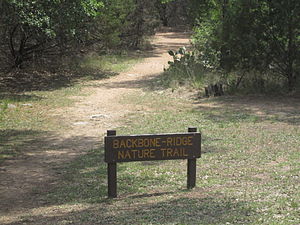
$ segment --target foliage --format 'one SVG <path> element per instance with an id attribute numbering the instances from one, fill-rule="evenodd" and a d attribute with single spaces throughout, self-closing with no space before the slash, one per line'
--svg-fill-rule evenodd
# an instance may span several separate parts
<path id="1" fill-rule="evenodd" d="M 157 10 L 155 6 L 156 1 L 140 0 L 134 0 L 134 6 L 131 11 L 126 18 L 127 23 L 121 31 L 121 36 L 123 44 L 124 45 L 134 48 L 138 48 L 141 44 L 145 35 L 153 35 L 155 28 L 159 26 L 159 16 Z"/>
<path id="2" fill-rule="evenodd" d="M 300 50 L 299 52 L 300 43 L 299 36 L 300 26 L 297 22 L 300 18 L 299 12 L 300 8 L 300 2 L 292 0 L 287 2 L 279 0 L 273 1 L 253 1 L 249 0 L 243 1 L 228 0 L 224 1 L 210 1 L 210 5 L 200 7 L 197 21 L 198 23 L 194 30 L 195 34 L 193 38 L 194 45 L 203 63 L 211 65 L 217 70 L 229 77 L 235 74 L 234 83 L 237 88 L 241 86 L 243 80 L 253 71 L 259 74 L 279 75 L 285 78 L 288 89 L 291 91 L 295 89 L 299 76 Z M 202 13 L 205 8 L 209 13 Z"/>
<path id="3" fill-rule="evenodd" d="M 298 22 L 300 18 L 300 2 L 296 0 L 285 1 L 281 0 L 254 0 L 162 0 L 80 0 L 68 1 L 64 0 L 42 1 L 2 0 L 0 4 L 0 69 L 5 72 L 15 68 L 27 67 L 31 65 L 47 65 L 59 60 L 59 56 L 65 55 L 90 46 L 96 51 L 107 52 L 111 49 L 132 48 L 140 48 L 145 37 L 155 33 L 155 29 L 161 25 L 173 26 L 183 25 L 187 26 L 194 25 L 193 44 L 194 48 L 191 60 L 184 53 L 180 58 L 181 63 L 171 65 L 168 73 L 181 73 L 180 78 L 186 76 L 187 79 L 214 76 L 213 80 L 222 80 L 231 90 L 254 86 L 256 82 L 260 82 L 260 90 L 264 92 L 268 86 L 285 87 L 290 91 L 295 90 L 299 82 L 300 66 L 300 26 Z"/>
<path id="4" fill-rule="evenodd" d="M 97 43 L 100 47 L 105 49 L 114 48 L 121 44 L 121 36 L 123 28 L 128 26 L 130 24 L 127 20 L 128 15 L 130 14 L 135 5 L 133 0 L 112 0 L 108 1 L 104 1 L 104 7 L 101 9 L 99 14 L 93 22 L 92 27 L 90 34 L 90 38 L 93 43 Z"/>
<path id="5" fill-rule="evenodd" d="M 168 51 L 169 55 L 173 57 L 173 61 L 168 62 L 169 66 L 164 72 L 162 78 L 162 82 L 167 86 L 171 86 L 172 88 L 176 88 L 176 86 L 185 84 L 192 85 L 194 88 L 201 89 L 205 86 L 208 86 L 212 84 L 218 84 L 225 83 L 226 81 L 223 76 L 219 76 L 217 71 L 215 70 L 213 66 L 209 64 L 204 61 L 201 61 L 201 56 L 194 51 L 187 51 L 185 47 L 181 47 L 175 52 L 171 50 Z"/>
<path id="6" fill-rule="evenodd" d="M 156 27 L 160 24 L 158 8 L 164 5 L 165 6 L 172 3 L 163 3 L 159 0 L 152 1 L 122 0 L 82 0 L 68 1 L 64 0 L 46 1 L 39 0 L 35 1 L 7 0 L 0 1 L 0 67 L 6 69 L 26 67 L 33 62 L 39 61 L 39 64 L 45 64 L 52 61 L 51 56 L 64 55 L 74 50 L 78 47 L 83 47 L 93 44 L 97 44 L 99 48 L 105 50 L 120 47 L 138 47 L 142 42 L 145 35 L 153 34 Z M 49 58 L 44 59 L 45 55 Z"/>
<path id="7" fill-rule="evenodd" d="M 169 85 L 174 81 L 180 83 L 178 84 L 182 84 L 186 81 L 195 85 L 197 80 L 198 81 L 202 81 L 202 75 L 203 75 L 199 70 L 203 68 L 203 65 L 202 65 L 198 63 L 196 58 L 194 52 L 191 52 L 187 51 L 185 47 L 181 47 L 175 52 L 171 50 L 168 51 L 169 55 L 173 57 L 173 61 L 168 62 L 169 66 L 170 67 L 165 70 L 163 78 L 165 85 Z"/>
<path id="8" fill-rule="evenodd" d="M 34 1 L 6 0 L 2 0 L 0 10 L 0 31 L 1 39 L 0 43 L 1 53 L 1 59 L 11 67 L 21 67 L 25 62 L 46 54 L 50 54 L 56 51 L 62 52 L 73 42 L 77 42 L 82 41 L 85 37 L 89 20 L 98 14 L 98 10 L 103 6 L 102 2 L 97 0 L 91 0 L 85 1 L 81 0 L 71 1 L 58 0 L 54 1 L 44 1 L 40 0 Z"/>

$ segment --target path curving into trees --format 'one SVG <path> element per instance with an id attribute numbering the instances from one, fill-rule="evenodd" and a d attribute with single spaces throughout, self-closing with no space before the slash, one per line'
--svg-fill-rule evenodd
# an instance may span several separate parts
<path id="1" fill-rule="evenodd" d="M 124 97 L 131 95 L 139 96 L 149 89 L 149 85 L 152 79 L 162 73 L 168 62 L 172 58 L 168 55 L 167 51 L 171 49 L 175 50 L 180 47 L 189 45 L 189 33 L 175 32 L 169 30 L 157 32 L 152 41 L 152 50 L 141 53 L 145 56 L 144 60 L 134 66 L 128 71 L 106 80 L 90 82 L 83 90 L 92 94 L 84 97 L 76 96 L 76 104 L 72 107 L 56 109 L 48 113 L 54 116 L 63 123 L 69 124 L 69 129 L 63 129 L 46 135 L 38 141 L 27 144 L 25 155 L 13 160 L 9 160 L 4 163 L 0 172 L 0 224 L 20 224 L 24 223 L 37 224 L 44 224 L 39 221 L 35 221 L 33 218 L 38 215 L 42 215 L 46 217 L 55 217 L 56 214 L 63 214 L 73 210 L 70 208 L 62 208 L 58 205 L 51 205 L 47 200 L 46 195 L 58 185 L 62 183 L 64 178 L 64 166 L 80 156 L 84 155 L 88 151 L 92 149 L 96 149 L 102 146 L 102 140 L 106 130 L 116 128 L 125 124 L 124 120 L 128 114 L 139 111 L 147 111 L 147 107 L 140 103 L 135 105 L 125 104 Z"/>

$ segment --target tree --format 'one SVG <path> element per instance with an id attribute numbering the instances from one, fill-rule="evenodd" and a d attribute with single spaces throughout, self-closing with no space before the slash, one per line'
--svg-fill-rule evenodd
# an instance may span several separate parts
<path id="1" fill-rule="evenodd" d="M 0 42 L 1 54 L 1 58 L 6 60 L 10 67 L 21 67 L 26 61 L 57 50 L 64 51 L 65 47 L 74 41 L 82 41 L 87 33 L 87 26 L 91 19 L 96 16 L 102 5 L 102 1 L 94 0 L 77 0 L 71 1 L 63 0 L 47 1 L 39 0 L 33 1 L 11 0 L 2 0 L 0 10 L 0 32 L 1 38 Z"/>
<path id="2" fill-rule="evenodd" d="M 300 19 L 300 2 L 296 0 L 260 0 L 246 0 L 242 1 L 236 0 L 210 0 L 208 6 L 202 6 L 199 11 L 198 24 L 194 38 L 195 45 L 199 52 L 203 61 L 216 68 L 221 70 L 225 73 L 239 72 L 242 75 L 238 75 L 236 79 L 238 87 L 245 73 L 252 71 L 257 71 L 261 73 L 271 72 L 273 74 L 278 74 L 286 78 L 289 91 L 294 89 L 299 78 L 300 52 L 299 53 L 300 41 L 299 37 L 300 25 L 298 22 Z M 204 7 L 210 12 L 203 15 L 203 7 Z"/>
<path id="3" fill-rule="evenodd" d="M 265 7 L 264 20 L 266 21 L 265 32 L 265 41 L 267 44 L 267 57 L 269 64 L 272 68 L 272 70 L 281 75 L 286 77 L 288 81 L 288 86 L 290 91 L 294 89 L 298 78 L 299 80 L 300 66 L 300 22 L 300 2 L 296 0 L 283 0 L 269 1 L 265 0 Z"/>

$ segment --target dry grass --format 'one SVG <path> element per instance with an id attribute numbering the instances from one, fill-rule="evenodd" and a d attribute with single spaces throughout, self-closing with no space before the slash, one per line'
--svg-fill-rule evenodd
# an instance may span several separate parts
<path id="1" fill-rule="evenodd" d="M 298 224 L 300 208 L 300 171 L 299 148 L 300 144 L 299 113 L 297 99 L 282 99 L 246 97 L 227 97 L 204 100 L 195 103 L 193 109 L 181 107 L 189 103 L 175 95 L 171 96 L 165 93 L 150 93 L 139 97 L 141 102 L 146 102 L 148 113 L 137 113 L 127 118 L 131 123 L 125 128 L 118 129 L 119 134 L 174 132 L 184 132 L 189 125 L 196 125 L 203 133 L 203 157 L 197 162 L 197 187 L 191 191 L 186 191 L 186 164 L 185 160 L 173 161 L 143 162 L 118 164 L 118 188 L 119 198 L 109 201 L 106 197 L 106 166 L 103 162 L 103 150 L 96 149 L 62 169 L 65 176 L 64 181 L 47 196 L 47 207 L 30 210 L 27 216 L 21 218 L 22 221 L 34 223 L 41 220 L 45 224 Z M 127 103 L 136 104 L 134 96 L 128 96 Z M 178 110 L 167 110 L 171 105 Z M 281 105 L 285 107 L 272 107 Z"/>

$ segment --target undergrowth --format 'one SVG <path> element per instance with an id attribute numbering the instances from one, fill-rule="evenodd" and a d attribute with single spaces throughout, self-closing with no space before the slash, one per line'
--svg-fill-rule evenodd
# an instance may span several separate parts
<path id="1" fill-rule="evenodd" d="M 187 51 L 185 47 L 181 47 L 175 52 L 170 49 L 169 54 L 173 57 L 173 61 L 169 61 L 169 67 L 164 72 L 161 78 L 163 85 L 170 88 L 175 89 L 181 86 L 190 86 L 193 88 L 198 89 L 204 96 L 204 89 L 210 85 L 221 84 L 223 85 L 226 94 L 263 94 L 270 95 L 274 94 L 279 95 L 294 94 L 300 92 L 300 83 L 297 84 L 295 89 L 292 93 L 288 91 L 288 86 L 287 79 L 284 77 L 266 70 L 264 73 L 258 71 L 237 69 L 233 71 L 225 71 L 219 68 L 221 66 L 212 65 L 208 64 L 197 51 Z"/>

